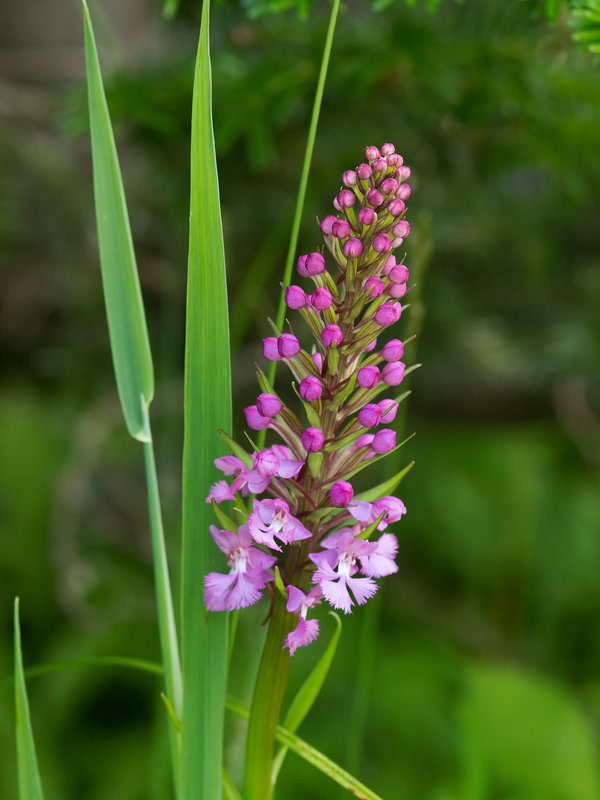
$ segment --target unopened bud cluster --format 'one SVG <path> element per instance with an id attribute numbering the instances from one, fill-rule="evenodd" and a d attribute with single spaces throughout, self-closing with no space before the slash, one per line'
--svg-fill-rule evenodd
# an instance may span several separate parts
<path id="1" fill-rule="evenodd" d="M 403 341 L 392 337 L 379 347 L 378 338 L 400 318 L 410 272 L 394 253 L 411 231 L 404 217 L 410 171 L 390 143 L 380 147 L 367 146 L 365 161 L 342 175 L 343 186 L 332 202 L 336 212 L 319 223 L 334 270 L 329 272 L 322 251 L 301 255 L 296 265 L 299 277 L 313 281 L 311 289 L 294 284 L 285 288 L 285 304 L 302 315 L 315 340 L 309 352 L 291 330 L 263 339 L 263 354 L 268 361 L 283 361 L 291 371 L 305 421 L 285 405 L 262 372 L 257 373 L 262 392 L 245 411 L 247 426 L 253 430 L 270 429 L 279 441 L 250 454 L 230 441 L 235 454 L 217 459 L 215 463 L 231 481 L 219 480 L 212 487 L 206 502 L 234 500 L 241 524 L 234 523 L 215 507 L 221 528 L 211 525 L 211 534 L 228 559 L 230 574 L 210 573 L 205 579 L 205 603 L 210 610 L 231 610 L 255 603 L 266 586 L 274 597 L 274 570 L 277 565 L 287 597 L 287 611 L 299 617 L 284 643 L 291 653 L 318 636 L 318 621 L 306 618 L 308 610 L 323 601 L 347 613 L 370 598 L 378 588 L 374 579 L 396 572 L 397 539 L 385 529 L 407 512 L 402 501 L 392 495 L 376 498 L 376 489 L 357 497 L 350 479 L 373 459 L 391 452 L 398 446 L 392 424 L 403 396 L 378 399 L 381 393 L 402 383 L 405 373 Z"/>

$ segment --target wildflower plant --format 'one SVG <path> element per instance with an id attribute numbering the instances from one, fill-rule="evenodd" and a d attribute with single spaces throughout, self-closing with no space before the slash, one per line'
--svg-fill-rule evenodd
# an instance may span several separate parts
<path id="1" fill-rule="evenodd" d="M 289 407 L 259 366 L 257 374 L 260 391 L 254 403 L 243 410 L 252 448 L 244 448 L 223 434 L 231 452 L 214 460 L 224 477 L 213 484 L 205 501 L 213 505 L 217 524 L 209 528 L 214 541 L 226 556 L 228 572 L 210 572 L 204 579 L 205 604 L 212 611 L 236 610 L 254 604 L 266 592 L 270 599 L 270 626 L 255 691 L 248 738 L 246 789 L 247 797 L 268 797 L 269 766 L 290 658 L 297 649 L 316 640 L 320 627 L 313 610 L 322 603 L 346 614 L 368 601 L 379 588 L 376 580 L 396 572 L 397 539 L 387 528 L 407 513 L 402 500 L 390 494 L 407 470 L 382 485 L 357 495 L 353 482 L 359 471 L 398 449 L 393 422 L 405 393 L 396 394 L 406 373 L 403 341 L 389 337 L 401 316 L 410 270 L 396 256 L 411 228 L 405 217 L 410 171 L 390 142 L 381 147 L 367 146 L 363 163 L 342 174 L 342 186 L 333 201 L 334 211 L 319 222 L 324 247 L 297 258 L 298 282 L 284 287 L 286 307 L 301 316 L 309 334 L 307 342 L 290 318 L 284 332 L 273 325 L 274 335 L 262 340 L 265 361 L 282 362 L 290 372 L 298 409 Z M 251 439 L 252 432 L 268 431 L 274 441 L 261 448 Z M 233 501 L 233 519 L 220 509 L 224 501 Z"/>

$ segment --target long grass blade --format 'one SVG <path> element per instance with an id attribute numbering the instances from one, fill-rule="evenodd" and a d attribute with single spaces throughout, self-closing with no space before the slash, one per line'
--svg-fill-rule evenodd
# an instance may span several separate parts
<path id="1" fill-rule="evenodd" d="M 177 630 L 169 574 L 156 467 L 152 440 L 150 435 L 150 441 L 144 442 L 144 450 L 152 547 L 159 632 L 167 698 L 172 705 L 177 716 L 181 719 L 182 711 L 182 680 Z M 179 773 L 179 756 L 181 743 L 179 735 L 170 728 L 171 743 L 175 781 Z M 146 417 L 145 427 L 150 434 L 150 422 Z"/>
<path id="2" fill-rule="evenodd" d="M 181 800 L 218 799 L 222 797 L 222 769 L 224 710 L 228 627 L 227 614 L 207 614 L 202 595 L 203 576 L 212 569 L 223 569 L 208 531 L 212 516 L 211 506 L 204 502 L 211 480 L 215 479 L 213 460 L 223 453 L 223 444 L 216 429 L 231 430 L 231 388 L 227 299 L 224 251 L 212 117 L 211 72 L 209 46 L 209 0 L 204 0 L 199 43 L 195 72 L 192 113 L 190 226 L 188 273 L 185 374 L 185 411 L 183 479 L 182 616 L 182 653 L 184 690 Z"/>
<path id="3" fill-rule="evenodd" d="M 325 774 L 360 800 L 382 800 L 382 798 L 355 778 L 336 763 L 302 739 L 281 726 L 277 726 L 275 737 L 278 742 L 284 745 Z M 251 715 L 248 706 L 228 696 L 226 703 L 229 710 L 246 719 Z"/>
<path id="4" fill-rule="evenodd" d="M 150 438 L 144 426 L 144 411 L 152 399 L 154 391 L 153 367 L 124 191 L 91 22 L 86 2 L 82 0 L 83 6 L 86 61 L 97 226 L 102 276 L 112 355 L 120 400 L 129 433 L 136 439 L 146 441 Z"/>
<path id="5" fill-rule="evenodd" d="M 43 800 L 42 786 L 38 767 L 24 676 L 22 659 L 19 614 L 19 599 L 16 597 L 14 607 L 14 634 L 15 638 L 14 653 L 15 687 L 16 731 L 19 795 L 20 800 Z"/>
<path id="6" fill-rule="evenodd" d="M 97 225 L 103 286 L 114 367 L 121 404 L 128 429 L 131 435 L 144 443 L 144 447 L 159 629 L 167 695 L 177 713 L 181 715 L 182 697 L 181 672 L 174 611 L 170 585 L 148 408 L 154 393 L 153 368 L 146 323 L 123 186 L 109 113 L 106 101 L 91 21 L 86 4 L 83 0 L 85 44 Z M 179 742 L 176 734 L 170 729 L 175 781 L 178 773 Z"/>

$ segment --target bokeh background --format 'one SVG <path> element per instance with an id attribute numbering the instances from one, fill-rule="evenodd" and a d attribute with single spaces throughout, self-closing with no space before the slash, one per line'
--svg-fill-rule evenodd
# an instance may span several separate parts
<path id="1" fill-rule="evenodd" d="M 322 696 L 299 732 L 389 800 L 594 800 L 600 797 L 600 65 L 574 45 L 564 11 L 552 26 L 519 0 L 446 1 L 432 14 L 425 3 L 349 1 L 338 22 L 300 239 L 300 253 L 320 245 L 315 217 L 328 213 L 343 170 L 360 163 L 365 145 L 393 141 L 413 171 L 407 263 L 417 284 L 400 324 L 402 337 L 418 332 L 408 361 L 418 361 L 403 430 L 415 434 L 388 470 L 417 462 L 398 491 L 409 511 L 397 527 L 400 573 L 384 581 L 376 601 L 345 620 L 342 642 Z M 96 251 L 80 11 L 71 0 L 28 0 L 0 6 L 0 327 L 2 391 L 0 400 L 0 675 L 12 673 L 12 597 L 20 595 L 26 664 L 114 654 L 159 660 L 141 449 L 125 434 L 112 374 Z M 299 10 L 282 1 L 217 4 L 213 10 L 214 107 L 229 278 L 236 433 L 241 435 L 242 407 L 255 398 L 254 365 L 276 305 L 328 12 L 325 2 Z M 176 585 L 178 570 L 183 342 L 187 239 L 190 99 L 201 4 L 187 0 L 169 23 L 154 0 L 107 1 L 92 4 L 128 199 L 157 375 L 153 412 L 167 532 Z M 29 691 L 41 768 L 48 800 L 157 800 L 171 797 L 159 681 L 143 673 L 98 667 L 66 670 L 30 680 Z M 247 700 L 266 610 L 261 605 L 242 616 L 231 681 L 231 692 Z M 279 798 L 302 800 L 345 796 L 341 790 L 290 754 L 282 775 Z M 0 696 L 0 797 L 17 797 L 11 692 L 5 685 Z M 334 625 L 322 614 L 322 641 L 296 656 L 292 688 L 317 657 Z M 232 774 L 238 775 L 244 725 L 230 720 L 227 751 Z"/>

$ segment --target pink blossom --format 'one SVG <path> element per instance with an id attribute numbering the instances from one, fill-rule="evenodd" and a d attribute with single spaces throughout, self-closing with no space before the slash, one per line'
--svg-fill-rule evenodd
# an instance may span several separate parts
<path id="1" fill-rule="evenodd" d="M 253 511 L 248 518 L 248 528 L 254 540 L 275 550 L 281 551 L 281 547 L 275 542 L 275 535 L 283 543 L 290 544 L 294 541 L 310 538 L 311 534 L 300 521 L 290 514 L 288 503 L 277 498 L 260 501 L 253 499 Z"/>
<path id="2" fill-rule="evenodd" d="M 352 605 L 357 604 L 361 605 L 374 595 L 378 587 L 370 577 L 358 578 L 352 577 L 358 570 L 356 563 L 357 558 L 364 558 L 375 551 L 377 545 L 355 538 L 350 530 L 345 530 L 338 538 L 332 547 L 320 553 L 309 554 L 309 558 L 316 564 L 317 568 L 313 576 L 313 581 L 321 590 L 325 599 L 335 608 L 350 614 Z"/>
<path id="3" fill-rule="evenodd" d="M 398 571 L 398 567 L 395 562 L 395 558 L 397 554 L 398 546 L 397 538 L 393 534 L 383 533 L 376 543 L 377 547 L 370 555 L 360 558 L 363 573 L 373 578 L 383 577 L 394 573 Z"/>
<path id="4" fill-rule="evenodd" d="M 299 613 L 299 618 L 297 627 L 289 633 L 282 647 L 288 647 L 290 651 L 292 657 L 297 647 L 307 645 L 317 637 L 319 632 L 319 623 L 316 619 L 306 620 L 307 610 L 321 602 L 322 594 L 319 588 L 315 587 L 307 594 L 295 586 L 287 586 L 288 596 L 286 610 L 291 613 Z"/>
<path id="5" fill-rule="evenodd" d="M 259 599 L 266 583 L 272 577 L 267 570 L 276 562 L 276 557 L 267 555 L 258 548 L 252 546 L 252 540 L 247 524 L 239 526 L 237 534 L 227 530 L 218 530 L 215 525 L 210 525 L 210 532 L 217 545 L 226 555 L 230 570 L 229 574 L 211 572 L 204 578 L 204 597 L 207 608 L 213 611 L 231 610 L 238 609 L 251 605 Z"/>

